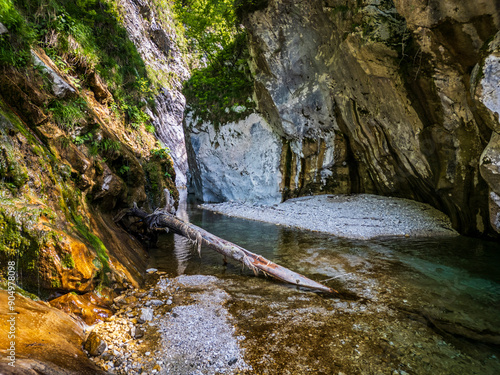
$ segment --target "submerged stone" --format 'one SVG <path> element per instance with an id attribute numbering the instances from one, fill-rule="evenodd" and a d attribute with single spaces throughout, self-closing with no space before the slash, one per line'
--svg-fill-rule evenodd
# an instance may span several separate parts
<path id="1" fill-rule="evenodd" d="M 99 335 L 94 332 L 91 332 L 88 337 L 84 345 L 85 350 L 92 356 L 98 356 L 102 355 L 107 348 L 107 344 Z"/>

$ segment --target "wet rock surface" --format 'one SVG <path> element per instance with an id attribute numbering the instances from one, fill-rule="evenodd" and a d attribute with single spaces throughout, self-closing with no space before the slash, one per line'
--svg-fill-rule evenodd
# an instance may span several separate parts
<path id="1" fill-rule="evenodd" d="M 205 204 L 200 207 L 232 216 L 261 221 L 327 233 L 340 237 L 358 239 L 367 239 L 393 236 L 414 237 L 453 236 L 458 235 L 451 225 L 449 218 L 442 213 L 428 205 L 405 199 L 359 194 L 361 195 L 324 195 L 291 199 L 279 204 L 268 206 L 231 202 L 216 204 Z"/>
<path id="2" fill-rule="evenodd" d="M 115 374 L 337 374 L 450 374 L 454 373 L 481 374 L 496 374 L 500 368 L 499 353 L 488 339 L 500 336 L 493 317 L 470 318 L 471 309 L 458 293 L 444 296 L 431 287 L 428 295 L 419 295 L 419 273 L 396 262 L 377 261 L 359 249 L 351 254 L 330 254 L 326 251 L 314 255 L 316 262 L 327 263 L 326 259 L 333 256 L 335 267 L 329 271 L 341 295 L 332 298 L 246 275 L 220 277 L 195 275 L 170 278 L 163 275 L 146 289 L 127 292 L 115 300 L 120 312 L 106 322 L 96 325 L 93 332 L 107 342 L 107 349 L 101 356 L 92 358 L 102 369 Z M 479 308 L 494 311 L 494 306 L 485 307 L 483 297 L 476 296 Z M 405 274 L 406 280 L 394 278 L 393 274 Z M 459 332 L 456 327 L 466 329 Z"/>
<path id="3" fill-rule="evenodd" d="M 102 369 L 115 374 L 231 374 L 249 368 L 243 358 L 243 352 L 240 346 L 241 337 L 236 336 L 232 318 L 225 306 L 230 296 L 219 287 L 217 278 L 208 276 L 181 276 L 172 280 L 159 273 L 155 273 L 149 288 L 140 290 L 130 290 L 115 299 L 116 314 L 107 320 L 96 325 L 91 334 L 102 339 L 106 344 L 106 350 L 101 354 L 90 358 Z"/>
<path id="4" fill-rule="evenodd" d="M 38 374 L 55 375 L 59 374 L 78 375 L 95 375 L 104 373 L 89 360 L 82 349 L 83 340 L 85 336 L 83 324 L 69 315 L 43 302 L 37 302 L 15 293 L 15 367 L 9 366 L 7 357 L 12 354 L 7 349 L 12 346 L 9 339 L 10 325 L 8 319 L 12 319 L 8 309 L 8 292 L 0 289 L 0 374 Z"/>
<path id="5" fill-rule="evenodd" d="M 78 295 L 74 293 L 68 293 L 60 297 L 54 299 L 49 302 L 51 306 L 55 307 L 68 313 L 73 314 L 81 318 L 86 324 L 91 325 L 99 321 L 102 321 L 113 314 L 109 307 L 108 301 L 98 295 L 94 292 L 90 292 L 83 295 Z"/>

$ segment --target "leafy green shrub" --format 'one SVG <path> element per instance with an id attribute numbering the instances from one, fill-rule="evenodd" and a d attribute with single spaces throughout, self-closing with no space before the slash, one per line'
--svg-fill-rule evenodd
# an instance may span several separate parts
<path id="1" fill-rule="evenodd" d="M 96 135 L 91 131 L 85 134 L 78 135 L 73 138 L 73 142 L 77 145 L 81 145 L 86 144 L 89 148 L 89 153 L 92 155 L 96 155 L 106 153 L 109 151 L 119 151 L 121 147 L 121 143 L 118 141 L 109 139 L 109 138 L 96 139 Z"/>
<path id="2" fill-rule="evenodd" d="M 142 125 L 146 125 L 150 121 L 150 117 L 141 109 L 135 105 L 130 105 L 122 101 L 121 108 L 126 114 L 128 116 L 131 127 L 135 129 L 139 129 Z"/>
<path id="3" fill-rule="evenodd" d="M 220 51 L 213 63 L 205 68 L 194 72 L 189 80 L 185 82 L 183 92 L 186 97 L 189 108 L 193 113 L 193 117 L 203 121 L 208 121 L 217 126 L 226 122 L 238 120 L 245 117 L 254 110 L 255 104 L 251 99 L 253 91 L 253 80 L 247 63 L 248 55 L 247 38 L 246 33 L 241 32 L 224 50 Z"/>
<path id="4" fill-rule="evenodd" d="M 118 169 L 118 173 L 122 175 L 126 175 L 130 171 L 130 167 L 127 165 L 123 165 Z"/>
<path id="5" fill-rule="evenodd" d="M 170 149 L 167 147 L 161 147 L 163 148 L 152 149 L 151 151 L 151 155 L 154 156 L 155 156 L 161 159 L 166 159 L 170 153 Z"/>
<path id="6" fill-rule="evenodd" d="M 91 143 L 90 141 L 89 153 L 92 155 L 96 155 L 105 153 L 109 151 L 117 151 L 120 149 L 121 145 L 120 141 L 115 141 L 105 138 L 99 141 L 92 138 Z"/>
<path id="7" fill-rule="evenodd" d="M 185 26 L 185 34 L 188 40 L 189 45 L 194 53 L 199 52 L 212 63 L 220 50 L 225 48 L 230 44 L 238 30 L 234 8 L 233 0 L 177 0 L 174 3 L 176 15 Z"/>
<path id="8" fill-rule="evenodd" d="M 82 145 L 85 143 L 93 140 L 93 134 L 91 133 L 86 133 L 86 134 L 74 136 L 73 142 L 77 145 Z"/>
<path id="9" fill-rule="evenodd" d="M 188 109 L 198 120 L 211 122 L 216 126 L 229 121 L 234 121 L 245 117 L 254 110 L 255 105 L 251 100 L 253 89 L 253 81 L 249 70 L 247 61 L 249 56 L 247 44 L 247 36 L 245 31 L 238 21 L 236 13 L 239 9 L 245 7 L 253 9 L 262 6 L 263 2 L 259 1 L 209 0 L 180 0 L 175 2 L 175 9 L 180 20 L 184 23 L 189 44 L 192 53 L 198 53 L 203 66 L 193 71 L 190 79 L 184 83 L 183 93 L 186 97 Z"/>

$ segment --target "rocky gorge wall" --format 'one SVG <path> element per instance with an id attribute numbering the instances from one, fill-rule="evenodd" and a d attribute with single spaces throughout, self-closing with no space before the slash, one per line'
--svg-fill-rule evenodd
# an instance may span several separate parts
<path id="1" fill-rule="evenodd" d="M 5 354 L 0 365 L 0 373 L 89 374 L 104 373 L 89 360 L 82 346 L 89 332 L 83 329 L 114 314 L 113 300 L 120 291 L 139 287 L 143 283 L 148 261 L 147 244 L 131 234 L 140 224 L 131 219 L 115 220 L 124 217 L 125 210 L 136 204 L 148 211 L 165 206 L 166 189 L 175 200 L 178 196 L 177 186 L 185 186 L 187 166 L 182 125 L 184 98 L 180 92 L 182 82 L 189 73 L 178 43 L 179 38 L 169 3 L 156 1 L 26 1 L 6 1 L 0 6 L 0 282 L 1 352 Z M 15 370 L 6 361 L 11 341 L 7 342 L 12 295 L 15 297 L 16 325 Z M 35 341 L 44 342 L 37 350 Z"/>
<path id="2" fill-rule="evenodd" d="M 105 297 L 115 289 L 138 286 L 142 281 L 147 261 L 146 247 L 112 220 L 116 214 L 136 203 L 149 211 L 165 204 L 164 190 L 168 189 L 174 198 L 178 197 L 176 185 L 185 186 L 187 165 L 182 122 L 184 99 L 179 90 L 188 72 L 177 42 L 170 9 L 148 1 L 120 1 L 114 11 L 98 4 L 93 13 L 103 29 L 109 28 L 117 34 L 111 48 L 121 51 L 125 69 L 133 70 L 136 82 L 127 87 L 133 93 L 120 91 L 128 83 L 108 78 L 107 82 L 90 52 L 83 54 L 81 44 L 70 33 L 78 30 L 76 17 L 70 15 L 93 3 L 57 9 L 70 25 L 69 31 L 59 26 L 42 31 L 38 45 L 26 49 L 30 55 L 27 64 L 0 63 L 0 287 L 4 284 L 7 260 L 15 260 L 19 276 L 18 285 L 31 293 L 47 298 L 71 292 L 81 295 L 97 289 Z M 18 19 L 17 24 L 0 24 L 0 42 L 15 40 L 22 24 Z M 141 114 L 130 98 L 139 94 L 153 94 L 152 100 L 141 99 L 146 115 Z M 92 41 L 102 50 L 93 51 L 106 61 L 106 41 Z M 139 77 L 138 67 L 145 69 L 147 76 Z M 116 64 L 111 75 L 123 68 Z M 22 15 L 27 18 L 33 15 L 28 12 Z"/>
<path id="3" fill-rule="evenodd" d="M 371 193 L 409 198 L 429 203 L 449 215 L 455 228 L 462 233 L 474 235 L 500 232 L 499 179 L 499 101 L 498 72 L 500 9 L 496 1 L 423 1 L 417 0 L 313 1 L 269 0 L 265 8 L 243 15 L 243 22 L 249 34 L 250 66 L 254 82 L 254 97 L 259 115 L 252 119 L 254 131 L 242 136 L 249 120 L 214 126 L 208 123 L 200 127 L 188 118 L 186 135 L 195 189 L 203 200 L 220 201 L 233 199 L 260 200 L 262 195 L 257 186 L 265 186 L 267 201 L 277 201 L 295 196 L 322 193 Z M 247 165 L 238 172 L 231 165 Z M 208 141 L 216 151 L 206 152 Z M 262 145 L 242 152 L 255 143 Z M 225 180 L 226 171 L 233 177 Z"/>
<path id="4" fill-rule="evenodd" d="M 161 142 L 170 149 L 176 173 L 176 186 L 186 187 L 186 176 L 188 168 L 184 133 L 182 123 L 185 105 L 185 99 L 181 92 L 182 88 L 182 82 L 188 78 L 190 73 L 187 67 L 186 58 L 182 54 L 176 41 L 179 37 L 171 22 L 172 14 L 170 8 L 158 8 L 158 2 L 145 0 L 120 0 L 119 2 L 124 19 L 124 24 L 130 39 L 135 45 L 148 69 L 148 73 L 153 76 L 160 76 L 163 82 L 160 92 L 156 95 L 154 108 L 149 108 L 147 112 L 156 130 L 156 134 Z M 169 23 L 161 22 L 161 18 L 171 18 Z"/>

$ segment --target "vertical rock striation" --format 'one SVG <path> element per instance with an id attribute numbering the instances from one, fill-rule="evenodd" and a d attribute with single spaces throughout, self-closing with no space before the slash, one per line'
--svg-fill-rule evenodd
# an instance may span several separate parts
<path id="1" fill-rule="evenodd" d="M 489 188 L 489 217 L 491 225 L 496 232 L 500 234 L 500 126 L 499 122 L 500 110 L 500 33 L 497 33 L 494 39 L 489 45 L 486 57 L 483 64 L 475 66 L 475 79 L 480 82 L 475 86 L 475 100 L 484 105 L 485 109 L 480 107 L 492 131 L 491 139 L 481 155 L 480 162 L 480 167 L 481 175 L 488 184 Z"/>
<path id="2" fill-rule="evenodd" d="M 497 33 L 500 25 L 498 3 L 492 0 L 478 2 L 405 0 L 323 1 L 296 2 L 289 0 L 269 0 L 266 8 L 242 16 L 249 35 L 250 63 L 255 82 L 255 97 L 259 112 L 283 146 L 279 152 L 280 165 L 273 170 L 261 170 L 264 175 L 277 174 L 280 178 L 277 187 L 283 198 L 318 193 L 371 193 L 409 198 L 429 203 L 449 215 L 455 228 L 463 233 L 476 235 L 500 231 L 499 135 L 498 68 L 499 54 Z M 247 190 L 249 199 L 253 194 L 252 185 L 246 175 L 233 184 Z"/>
<path id="3" fill-rule="evenodd" d="M 157 5 L 154 1 L 142 0 L 121 0 L 120 3 L 123 8 L 124 24 L 127 30 L 129 37 L 134 43 L 147 67 L 150 76 L 165 81 L 165 85 L 155 98 L 155 106 L 148 111 L 156 130 L 157 136 L 171 151 L 176 173 L 176 186 L 186 186 L 187 158 L 182 122 L 185 103 L 185 99 L 181 92 L 183 82 L 189 75 L 189 70 L 176 42 L 179 37 L 176 32 L 172 18 L 172 14 L 167 14 L 165 8 L 157 9 Z"/>

